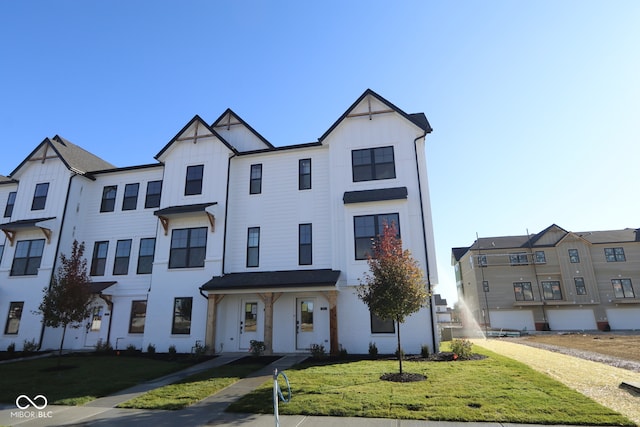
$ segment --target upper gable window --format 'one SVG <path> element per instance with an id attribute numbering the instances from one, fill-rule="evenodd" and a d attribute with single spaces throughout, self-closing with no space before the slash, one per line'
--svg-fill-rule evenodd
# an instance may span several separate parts
<path id="1" fill-rule="evenodd" d="M 300 159 L 299 162 L 299 190 L 311 189 L 311 159 Z"/>
<path id="2" fill-rule="evenodd" d="M 137 205 L 138 196 L 139 188 L 138 182 L 133 184 L 126 184 L 125 189 L 123 201 L 122 210 L 135 210 Z"/>
<path id="3" fill-rule="evenodd" d="M 203 177 L 203 173 L 204 165 L 197 165 L 193 166 L 188 166 L 187 169 L 185 187 L 185 195 L 195 195 L 202 194 Z"/>
<path id="4" fill-rule="evenodd" d="M 352 173 L 354 182 L 387 179 L 391 179 L 396 177 L 394 157 L 394 150 L 392 146 L 375 148 L 354 150 L 352 152 Z"/>
<path id="5" fill-rule="evenodd" d="M 117 186 L 105 186 L 103 189 L 103 193 L 102 198 L 100 212 L 113 212 L 115 208 L 115 202 L 117 190 Z"/>
<path id="6" fill-rule="evenodd" d="M 36 185 L 33 199 L 32 204 L 31 210 L 43 210 L 45 207 L 48 191 L 49 183 L 40 183 Z"/>
<path id="7" fill-rule="evenodd" d="M 568 249 L 568 253 L 570 262 L 573 263 L 580 263 L 580 259 L 578 250 L 576 249 Z"/>
<path id="8" fill-rule="evenodd" d="M 16 196 L 17 192 L 10 192 L 8 195 L 7 203 L 5 208 L 4 217 L 10 218 L 12 215 L 13 210 L 15 203 Z"/>
<path id="9" fill-rule="evenodd" d="M 260 194 L 262 185 L 262 164 L 255 164 L 251 165 L 250 176 L 250 194 Z"/>
<path id="10" fill-rule="evenodd" d="M 147 187 L 145 201 L 145 208 L 156 208 L 160 206 L 161 195 L 162 187 L 162 179 L 157 181 L 151 181 L 147 183 Z"/>

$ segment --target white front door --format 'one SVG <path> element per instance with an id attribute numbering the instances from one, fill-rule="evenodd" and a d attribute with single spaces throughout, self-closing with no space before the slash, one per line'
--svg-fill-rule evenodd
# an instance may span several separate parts
<path id="1" fill-rule="evenodd" d="M 315 308 L 316 310 L 315 298 L 297 298 L 296 303 L 296 350 L 308 350 L 312 344 L 316 343 L 316 332 L 317 326 L 314 322 L 316 318 Z"/>
<path id="2" fill-rule="evenodd" d="M 250 340 L 258 340 L 258 326 L 259 328 L 258 304 L 257 300 L 248 300 L 242 300 L 240 316 L 240 331 L 239 348 L 242 350 L 248 350 L 250 347 Z"/>
<path id="3" fill-rule="evenodd" d="M 85 347 L 95 347 L 97 343 L 100 338 L 100 332 L 102 327 L 104 311 L 103 305 L 93 306 L 86 326 Z"/>

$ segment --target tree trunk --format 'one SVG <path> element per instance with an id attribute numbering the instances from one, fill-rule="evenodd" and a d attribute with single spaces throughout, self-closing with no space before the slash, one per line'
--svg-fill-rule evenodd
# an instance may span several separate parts
<path id="1" fill-rule="evenodd" d="M 397 333 L 398 349 L 397 349 L 399 364 L 399 372 L 401 376 L 403 372 L 402 362 L 403 360 L 403 354 L 401 345 L 400 330 L 400 322 L 396 320 L 397 326 Z"/>
<path id="2" fill-rule="evenodd" d="M 61 359 L 63 346 L 64 340 L 66 333 L 67 325 L 65 324 L 63 328 L 63 333 L 59 349 L 58 366 L 59 367 L 61 363 Z"/>

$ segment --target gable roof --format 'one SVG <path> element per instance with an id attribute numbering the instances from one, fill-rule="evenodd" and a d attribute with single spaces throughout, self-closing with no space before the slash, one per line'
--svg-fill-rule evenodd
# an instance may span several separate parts
<path id="1" fill-rule="evenodd" d="M 261 141 L 265 144 L 266 148 L 275 148 L 270 142 L 259 133 L 232 110 L 228 108 L 212 123 L 211 128 L 215 128 L 221 126 L 228 126 L 240 124 L 250 131 L 253 134 Z M 232 117 L 237 122 L 231 122 Z M 227 117 L 227 122 L 222 121 Z"/>
<path id="2" fill-rule="evenodd" d="M 15 183 L 16 181 L 3 175 L 0 175 L 0 185 L 3 184 Z"/>
<path id="3" fill-rule="evenodd" d="M 371 89 L 367 89 L 336 121 L 319 139 L 319 141 L 323 141 L 343 120 L 349 116 L 349 115 L 366 97 L 371 96 L 378 100 L 389 107 L 389 109 L 399 114 L 412 123 L 421 129 L 426 133 L 431 133 L 433 129 L 431 127 L 424 113 L 420 113 L 408 114 L 378 94 Z"/>
<path id="4" fill-rule="evenodd" d="M 93 171 L 115 168 L 115 166 L 97 156 L 61 137 L 57 135 L 52 138 L 45 138 L 20 164 L 9 176 L 13 176 L 40 150 L 44 149 L 46 154 L 47 149 L 52 149 L 57 156 L 70 171 L 77 173 L 81 175 L 85 175 Z"/>
<path id="5" fill-rule="evenodd" d="M 219 134 L 210 126 L 198 115 L 196 115 L 163 147 L 154 157 L 157 161 L 174 143 L 179 141 L 181 136 L 194 124 L 202 125 L 208 131 L 214 136 L 220 140 L 228 149 L 237 154 L 237 150 L 232 146 Z M 201 135 L 198 137 L 206 137 L 211 135 Z"/>

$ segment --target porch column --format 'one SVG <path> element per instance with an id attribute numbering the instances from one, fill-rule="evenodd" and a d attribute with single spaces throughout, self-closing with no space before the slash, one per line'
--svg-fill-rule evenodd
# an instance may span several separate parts
<path id="1" fill-rule="evenodd" d="M 332 290 L 325 293 L 325 294 L 329 302 L 330 338 L 330 355 L 338 355 L 339 351 L 338 321 L 337 308 L 337 290 Z"/>
<path id="2" fill-rule="evenodd" d="M 220 302 L 225 296 L 216 294 L 212 295 L 210 294 L 208 297 L 207 317 L 205 335 L 205 345 L 207 348 L 207 354 L 215 354 L 216 323 L 217 313 L 217 307 Z"/>
<path id="3" fill-rule="evenodd" d="M 279 293 L 275 294 L 270 292 L 262 294 L 258 294 L 262 300 L 265 306 L 264 327 L 264 334 L 265 354 L 269 355 L 273 354 L 273 308 L 275 301 L 283 294 Z"/>

